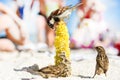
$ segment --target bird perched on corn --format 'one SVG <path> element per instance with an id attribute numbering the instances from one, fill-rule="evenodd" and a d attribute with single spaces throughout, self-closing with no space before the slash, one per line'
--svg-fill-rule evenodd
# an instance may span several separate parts
<path id="1" fill-rule="evenodd" d="M 54 28 L 55 23 L 61 21 L 59 20 L 64 20 L 64 19 L 69 17 L 69 16 L 72 12 L 72 11 L 82 4 L 83 3 L 79 3 L 74 6 L 70 6 L 72 5 L 69 6 L 66 6 L 56 10 L 52 12 L 48 18 L 47 22 L 50 28 Z"/>
<path id="2" fill-rule="evenodd" d="M 66 76 L 65 77 L 70 75 L 71 73 L 70 66 L 72 65 L 70 63 L 69 66 L 69 67 L 65 67 L 65 65 L 68 65 L 67 63 L 64 63 L 63 65 L 63 60 L 60 55 L 61 55 L 64 50 L 65 55 L 64 53 L 66 60 L 67 58 L 68 62 L 70 62 L 70 54 L 69 41 L 69 37 L 68 30 L 66 26 L 66 23 L 64 21 L 65 18 L 68 18 L 72 11 L 78 7 L 80 5 L 81 5 L 81 3 L 76 5 L 72 7 L 70 6 L 66 6 L 56 10 L 52 12 L 48 18 L 47 22 L 50 28 L 55 29 L 55 34 L 56 34 L 55 38 L 55 42 L 54 44 L 56 49 L 55 64 L 54 66 L 50 66 L 43 69 L 40 71 L 43 71 L 49 68 L 50 70 L 48 70 L 51 76 L 56 77 L 56 73 L 58 78 L 59 77 L 58 74 L 62 76 Z M 64 66 L 61 68 L 58 66 L 60 66 Z M 45 75 L 46 78 L 46 76 L 48 77 L 49 75 Z M 55 72 L 53 73 L 51 75 L 51 72 Z M 51 69 L 53 71 L 50 71 Z M 63 72 L 62 73 L 62 74 L 59 73 Z M 55 69 L 57 70 L 54 70 Z"/>
<path id="3" fill-rule="evenodd" d="M 109 61 L 104 48 L 102 46 L 98 46 L 94 48 L 97 50 L 98 54 L 96 58 L 96 68 L 95 73 L 93 77 L 94 78 L 96 74 L 101 75 L 99 74 L 104 73 L 106 77 L 106 72 L 107 72 L 109 65 Z"/>
<path id="4" fill-rule="evenodd" d="M 50 28 L 55 29 L 55 33 L 56 35 L 55 40 L 55 44 L 56 52 L 55 61 L 56 65 L 59 64 L 60 60 L 61 61 L 59 58 L 58 54 L 62 52 L 60 51 L 65 51 L 66 54 L 65 54 L 68 60 L 70 55 L 69 42 L 69 37 L 68 30 L 66 26 L 66 24 L 64 20 L 64 19 L 69 17 L 69 16 L 72 12 L 72 11 L 82 4 L 83 3 L 79 3 L 74 6 L 70 6 L 72 5 L 69 6 L 66 6 L 56 10 L 52 12 L 48 18 L 47 22 Z"/>

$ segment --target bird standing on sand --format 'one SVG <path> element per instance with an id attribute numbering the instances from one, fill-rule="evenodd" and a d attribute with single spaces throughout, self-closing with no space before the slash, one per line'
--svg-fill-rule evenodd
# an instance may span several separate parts
<path id="1" fill-rule="evenodd" d="M 94 78 L 96 74 L 101 75 L 99 74 L 104 73 L 106 77 L 106 73 L 108 69 L 109 63 L 109 61 L 104 48 L 102 46 L 98 46 L 94 48 L 97 50 L 98 54 L 96 58 L 96 68 L 95 73 L 93 77 Z"/>
<path id="2" fill-rule="evenodd" d="M 50 65 L 46 67 L 42 68 L 37 71 L 37 73 L 43 77 L 43 78 L 56 77 L 66 77 L 70 75 L 72 73 L 68 72 L 71 70 L 68 70 L 72 68 L 70 68 L 70 64 L 69 60 L 66 59 L 65 52 L 61 52 L 60 57 L 62 60 L 62 62 L 60 64 L 56 65 Z"/>

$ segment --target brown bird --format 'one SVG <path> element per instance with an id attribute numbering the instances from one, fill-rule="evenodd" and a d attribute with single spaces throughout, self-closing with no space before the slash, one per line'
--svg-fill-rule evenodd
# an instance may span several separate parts
<path id="1" fill-rule="evenodd" d="M 96 58 L 96 68 L 95 73 L 93 77 L 94 78 L 96 74 L 101 75 L 99 74 L 104 73 L 106 77 L 106 73 L 108 69 L 109 63 L 109 61 L 104 48 L 102 46 L 98 46 L 94 48 L 97 50 L 98 54 Z"/>
<path id="2" fill-rule="evenodd" d="M 62 62 L 60 64 L 56 65 L 51 65 L 43 68 L 39 70 L 38 69 L 38 73 L 44 78 L 55 77 L 66 77 L 70 75 L 71 74 L 70 71 L 71 73 L 70 68 L 71 70 L 70 66 L 70 62 L 66 59 L 65 52 L 62 52 L 60 55 L 61 60 L 62 58 Z"/>
<path id="3" fill-rule="evenodd" d="M 27 67 L 23 67 L 22 69 L 13 69 L 16 71 L 26 71 L 32 74 L 36 75 L 40 75 L 44 78 L 55 77 L 66 77 L 71 75 L 71 65 L 70 61 L 66 59 L 65 52 L 61 52 L 59 55 L 59 56 L 62 61 L 57 65 L 50 65 L 46 67 L 44 67 L 40 69 L 39 68 L 37 64 L 35 64 L 31 66 Z"/>
<path id="4" fill-rule="evenodd" d="M 49 26 L 49 27 L 53 29 L 56 22 L 60 22 L 59 21 L 69 17 L 69 16 L 72 12 L 72 11 L 82 4 L 83 3 L 79 3 L 74 6 L 70 6 L 72 5 L 69 6 L 66 6 L 56 10 L 52 12 L 48 18 L 47 22 Z"/>

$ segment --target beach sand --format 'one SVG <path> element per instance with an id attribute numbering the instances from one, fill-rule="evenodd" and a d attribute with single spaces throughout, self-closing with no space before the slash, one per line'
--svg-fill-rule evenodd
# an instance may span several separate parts
<path id="1" fill-rule="evenodd" d="M 47 52 L 38 53 L 36 52 L 20 52 L 22 53 L 14 52 L 9 53 L 7 52 L 0 52 L 0 80 L 46 80 L 39 75 L 35 75 L 25 71 L 16 71 L 13 69 L 22 69 L 24 67 L 28 67 L 32 65 L 36 64 L 41 68 L 45 66 L 54 64 L 54 54 L 50 54 Z M 92 78 L 88 78 L 93 76 L 95 71 L 96 58 L 96 54 L 95 51 L 87 50 L 72 50 L 71 53 L 71 59 L 72 75 L 70 77 L 62 78 L 63 77 L 57 78 L 50 78 L 47 80 L 120 80 L 120 57 L 118 57 L 114 55 L 108 55 L 110 64 L 109 63 L 109 68 L 107 73 L 107 77 L 106 78 L 104 74 L 98 75 L 96 75 L 94 79 Z"/>

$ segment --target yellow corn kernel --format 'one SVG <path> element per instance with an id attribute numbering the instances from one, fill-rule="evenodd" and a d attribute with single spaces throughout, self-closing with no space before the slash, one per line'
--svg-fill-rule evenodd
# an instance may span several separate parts
<path id="1" fill-rule="evenodd" d="M 55 60 L 55 64 L 58 65 L 61 61 L 60 57 L 59 59 L 59 54 L 64 51 L 67 59 L 70 60 L 70 54 L 69 41 L 69 37 L 68 30 L 66 26 L 66 23 L 63 21 L 62 21 L 58 22 L 58 24 L 56 25 L 56 29 L 55 33 L 56 33 L 55 41 L 54 45 L 55 43 L 56 53 Z"/>

